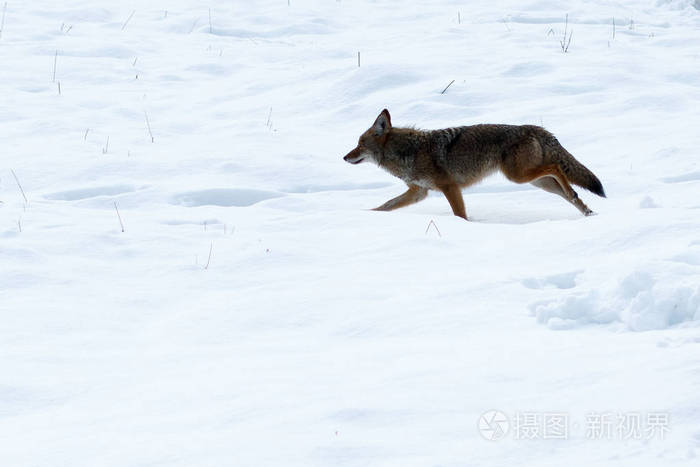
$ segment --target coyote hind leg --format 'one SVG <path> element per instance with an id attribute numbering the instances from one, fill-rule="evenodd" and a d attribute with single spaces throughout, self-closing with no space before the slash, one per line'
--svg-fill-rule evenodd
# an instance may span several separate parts
<path id="1" fill-rule="evenodd" d="M 594 213 L 583 201 L 579 198 L 576 192 L 572 189 L 570 190 L 573 192 L 574 198 L 572 199 L 567 196 L 556 178 L 549 176 L 544 176 L 529 183 L 551 193 L 557 194 L 575 206 L 580 211 L 587 216 L 593 215 Z"/>
<path id="2" fill-rule="evenodd" d="M 418 202 L 426 198 L 428 193 L 428 189 L 415 185 L 409 185 L 408 190 L 402 194 L 388 201 L 382 205 L 371 210 L 380 211 L 389 211 L 410 205 Z"/>
<path id="3" fill-rule="evenodd" d="M 557 164 L 542 165 L 525 170 L 504 164 L 502 169 L 505 176 L 510 180 L 517 183 L 531 183 L 538 187 L 561 196 L 575 206 L 584 215 L 589 216 L 594 213 L 580 199 L 569 183 L 566 177 Z"/>

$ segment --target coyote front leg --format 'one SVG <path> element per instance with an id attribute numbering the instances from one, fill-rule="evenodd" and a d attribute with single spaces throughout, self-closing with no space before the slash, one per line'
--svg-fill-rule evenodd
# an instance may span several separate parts
<path id="1" fill-rule="evenodd" d="M 416 203 L 426 198 L 428 193 L 428 189 L 415 185 L 409 185 L 408 191 L 390 200 L 379 207 L 372 209 L 376 211 L 389 211 Z"/>
<path id="2" fill-rule="evenodd" d="M 457 185 L 447 185 L 440 188 L 443 193 L 447 199 L 452 209 L 455 216 L 461 217 L 467 220 L 467 217 L 464 203 L 460 187 Z"/>

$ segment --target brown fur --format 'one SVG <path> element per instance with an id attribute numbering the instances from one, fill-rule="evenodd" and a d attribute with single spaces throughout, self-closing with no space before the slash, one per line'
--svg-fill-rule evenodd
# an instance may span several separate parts
<path id="1" fill-rule="evenodd" d="M 429 190 L 440 190 L 447 199 L 455 215 L 467 219 L 461 189 L 478 182 L 490 174 L 499 170 L 510 180 L 516 183 L 530 183 L 546 191 L 557 194 L 571 203 L 585 215 L 594 214 L 578 197 L 571 185 L 578 185 L 601 196 L 606 197 L 602 185 L 596 176 L 562 147 L 555 137 L 543 128 L 530 125 L 483 124 L 428 131 L 392 127 L 390 113 L 385 108 L 372 125 L 360 138 L 357 146 L 343 158 L 354 165 L 369 159 L 405 182 L 409 187 L 406 192 L 376 208 L 380 211 L 387 211 L 413 204 L 425 198 Z"/>

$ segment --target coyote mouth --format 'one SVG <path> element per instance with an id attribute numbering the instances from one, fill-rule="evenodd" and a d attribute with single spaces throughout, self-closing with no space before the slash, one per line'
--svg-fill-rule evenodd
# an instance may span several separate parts
<path id="1" fill-rule="evenodd" d="M 344 160 L 354 165 L 358 164 L 364 160 L 366 158 L 365 157 L 361 155 L 356 158 L 352 158 L 348 156 L 346 156 L 345 155 Z"/>

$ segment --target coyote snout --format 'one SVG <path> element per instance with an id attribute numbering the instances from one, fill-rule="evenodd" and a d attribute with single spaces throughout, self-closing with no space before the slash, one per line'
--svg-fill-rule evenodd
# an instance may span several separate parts
<path id="1" fill-rule="evenodd" d="M 516 183 L 530 183 L 544 190 L 561 196 L 587 216 L 593 213 L 580 199 L 570 184 L 580 186 L 600 196 L 605 197 L 603 186 L 596 176 L 568 152 L 551 133 L 538 126 L 524 125 L 482 124 L 427 131 L 392 126 L 390 113 L 385 108 L 369 129 L 360 136 L 357 147 L 344 156 L 345 161 L 355 164 L 370 160 L 404 181 L 409 189 L 401 195 L 386 202 L 374 210 L 388 211 L 415 203 L 425 198 L 429 190 L 440 190 L 447 199 L 455 215 L 467 219 L 461 189 L 478 182 L 498 169 L 510 180 Z"/>
<path id="2" fill-rule="evenodd" d="M 359 146 L 358 146 L 347 154 L 344 158 L 344 160 L 352 164 L 358 164 L 364 161 L 365 157 L 363 154 L 363 149 Z"/>

